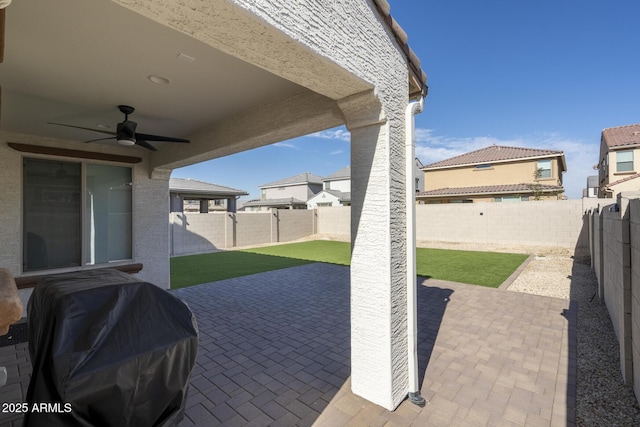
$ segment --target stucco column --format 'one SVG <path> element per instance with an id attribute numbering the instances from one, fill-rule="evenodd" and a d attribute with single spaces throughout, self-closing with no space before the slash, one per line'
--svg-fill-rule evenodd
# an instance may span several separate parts
<path id="1" fill-rule="evenodd" d="M 339 102 L 351 134 L 351 191 L 352 195 L 351 240 L 352 245 L 351 274 L 351 381 L 353 392 L 387 409 L 393 409 L 405 398 L 408 388 L 407 347 L 406 255 L 405 227 L 406 211 L 404 204 L 404 129 L 402 112 L 390 111 L 382 106 L 372 92 L 353 96 Z M 397 108 L 402 108 L 399 102 Z"/>

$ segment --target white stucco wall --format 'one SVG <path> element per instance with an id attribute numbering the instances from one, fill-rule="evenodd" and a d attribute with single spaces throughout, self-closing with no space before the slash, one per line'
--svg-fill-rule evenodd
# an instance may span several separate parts
<path id="1" fill-rule="evenodd" d="M 330 186 L 329 189 L 333 190 L 337 190 L 343 192 L 350 192 L 351 190 L 351 181 L 350 179 L 346 179 L 344 180 L 339 180 L 325 181 L 325 190 L 327 187 L 326 183 L 327 184 L 328 182 Z"/>
<path id="2" fill-rule="evenodd" d="M 307 209 L 314 209 L 318 207 L 318 203 L 323 204 L 330 203 L 330 206 L 341 206 L 339 198 L 334 195 L 324 191 L 322 191 L 307 201 Z"/>
<path id="3" fill-rule="evenodd" d="M 264 199 L 269 199 L 294 198 L 306 202 L 312 192 L 308 184 L 302 184 L 300 185 L 292 185 L 277 187 L 266 188 L 265 195 Z M 319 190 L 321 186 L 317 184 L 317 189 Z"/>

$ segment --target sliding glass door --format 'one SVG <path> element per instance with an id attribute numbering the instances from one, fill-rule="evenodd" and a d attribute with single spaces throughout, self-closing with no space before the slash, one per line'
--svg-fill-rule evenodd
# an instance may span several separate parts
<path id="1" fill-rule="evenodd" d="M 28 271 L 100 264 L 132 258 L 132 168 L 99 164 L 66 162 L 25 158 L 24 163 L 23 188 L 23 270 Z"/>

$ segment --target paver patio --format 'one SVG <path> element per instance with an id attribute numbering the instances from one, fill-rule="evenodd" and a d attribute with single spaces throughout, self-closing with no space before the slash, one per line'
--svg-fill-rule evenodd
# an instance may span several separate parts
<path id="1" fill-rule="evenodd" d="M 181 426 L 239 425 L 400 426 L 413 425 L 456 426 L 562 426 L 575 424 L 576 366 L 576 307 L 565 300 L 454 283 L 419 279 L 419 364 L 422 395 L 430 402 L 422 409 L 405 400 L 393 413 L 350 393 L 349 267 L 317 263 L 175 290 L 175 294 L 187 302 L 197 316 L 200 333 L 200 347 L 187 401 L 186 417 Z M 25 396 L 30 370 L 27 347 L 26 343 L 0 349 L 0 366 L 8 366 L 10 382 L 0 389 L 0 402 L 18 402 Z M 0 425 L 21 425 L 21 416 L 0 413 Z"/>

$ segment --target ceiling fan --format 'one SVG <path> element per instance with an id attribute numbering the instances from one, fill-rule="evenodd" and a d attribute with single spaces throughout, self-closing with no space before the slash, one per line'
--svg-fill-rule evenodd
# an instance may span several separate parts
<path id="1" fill-rule="evenodd" d="M 110 137 L 91 140 L 84 142 L 93 142 L 102 140 L 115 139 L 119 144 L 128 146 L 137 145 L 156 152 L 158 149 L 147 141 L 186 143 L 191 142 L 186 139 L 140 133 L 136 132 L 137 123 L 127 118 L 136 110 L 133 107 L 125 105 L 119 105 L 118 108 L 124 115 L 124 121 L 117 124 L 117 130 L 116 132 L 77 126 L 59 123 L 48 122 L 51 124 L 73 128 L 87 130 L 109 135 L 113 135 Z"/>

